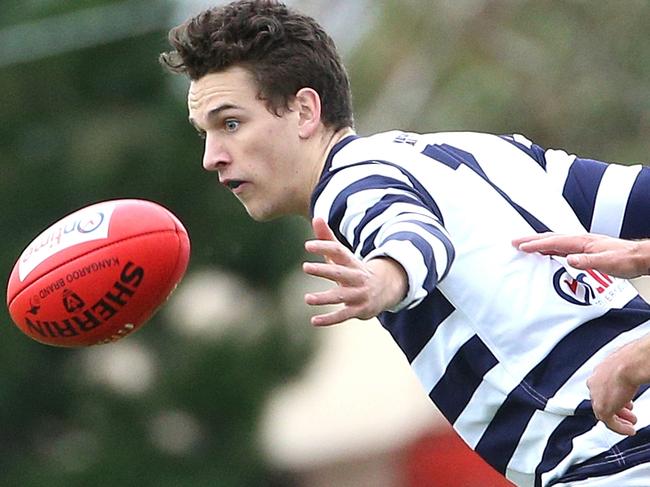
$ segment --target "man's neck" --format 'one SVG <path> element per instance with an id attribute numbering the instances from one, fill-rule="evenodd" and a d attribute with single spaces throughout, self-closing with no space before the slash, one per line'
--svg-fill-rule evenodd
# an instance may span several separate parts
<path id="1" fill-rule="evenodd" d="M 336 144 L 346 137 L 355 134 L 355 130 L 350 127 L 346 127 L 335 132 L 329 132 L 322 137 L 323 144 L 319 144 L 318 152 L 312 160 L 316 161 L 311 170 L 308 188 L 309 188 L 307 205 L 303 213 L 304 217 L 309 218 L 309 206 L 313 192 L 320 179 L 328 157 Z"/>

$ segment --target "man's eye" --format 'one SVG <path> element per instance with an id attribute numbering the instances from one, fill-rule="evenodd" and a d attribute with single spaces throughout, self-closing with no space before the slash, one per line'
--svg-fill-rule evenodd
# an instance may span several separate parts
<path id="1" fill-rule="evenodd" d="M 224 121 L 224 126 L 226 130 L 226 131 L 231 132 L 236 131 L 239 125 L 239 121 L 234 119 L 228 119 Z"/>

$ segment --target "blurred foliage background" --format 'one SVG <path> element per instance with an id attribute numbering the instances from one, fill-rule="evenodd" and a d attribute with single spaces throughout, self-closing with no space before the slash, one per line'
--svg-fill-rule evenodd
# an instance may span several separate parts
<path id="1" fill-rule="evenodd" d="M 266 224 L 253 223 L 231 195 L 217 187 L 216 176 L 201 172 L 201 143 L 186 120 L 185 80 L 166 73 L 157 64 L 157 53 L 167 49 L 166 30 L 207 5 L 201 2 L 76 0 L 3 0 L 0 15 L 0 266 L 7 277 L 16 258 L 33 237 L 58 218 L 90 203 L 105 199 L 135 197 L 156 200 L 174 211 L 187 226 L 194 246 L 188 279 L 217 270 L 241 283 L 223 309 L 250 305 L 251 312 L 235 315 L 233 326 L 209 339 L 185 331 L 183 306 L 159 313 L 150 324 L 123 343 L 85 350 L 69 350 L 46 347 L 23 337 L 3 310 L 0 356 L 0 486 L 233 486 L 288 485 L 263 459 L 256 441 L 256 424 L 267 393 L 302 369 L 313 347 L 307 318 L 298 319 L 282 305 L 284 283 L 303 259 L 302 243 L 308 234 L 308 223 L 292 217 Z M 628 163 L 645 161 L 650 148 L 650 4 L 644 0 L 599 1 L 501 0 L 296 0 L 289 3 L 315 16 L 334 35 L 351 74 L 359 133 L 398 128 L 419 131 L 474 130 L 501 133 L 522 133 L 542 146 L 560 148 L 592 158 Z M 190 309 L 208 306 L 222 288 L 199 279 Z"/>

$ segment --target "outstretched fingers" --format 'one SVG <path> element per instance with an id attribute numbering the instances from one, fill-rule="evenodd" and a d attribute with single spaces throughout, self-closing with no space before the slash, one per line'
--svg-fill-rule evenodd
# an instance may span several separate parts
<path id="1" fill-rule="evenodd" d="M 517 249 L 527 252 L 536 252 L 548 255 L 566 256 L 570 254 L 580 253 L 584 252 L 589 242 L 589 237 L 582 235 L 566 236 L 568 235 L 560 235 L 547 232 L 514 239 L 512 243 Z"/>
<path id="2" fill-rule="evenodd" d="M 316 277 L 320 277 L 340 284 L 341 285 L 361 285 L 363 282 L 363 274 L 359 268 L 333 263 L 327 263 L 305 262 L 303 265 L 303 271 L 308 274 Z"/>
<path id="3" fill-rule="evenodd" d="M 364 265 L 350 250 L 339 242 L 325 221 L 321 218 L 315 218 L 312 222 L 315 238 L 306 242 L 305 247 L 307 252 L 322 256 L 326 262 L 303 262 L 303 271 L 309 275 L 329 280 L 337 285 L 325 291 L 308 293 L 303 297 L 308 305 L 320 306 L 325 305 L 342 305 L 339 309 L 312 317 L 311 323 L 316 326 L 326 326 L 336 324 L 358 316 L 358 303 L 362 301 L 368 274 L 367 270 Z"/>
<path id="4" fill-rule="evenodd" d="M 352 318 L 355 318 L 355 314 L 353 310 L 347 307 L 344 307 L 337 310 L 327 313 L 313 316 L 310 321 L 312 325 L 318 327 L 325 326 L 329 326 L 339 324 Z"/>

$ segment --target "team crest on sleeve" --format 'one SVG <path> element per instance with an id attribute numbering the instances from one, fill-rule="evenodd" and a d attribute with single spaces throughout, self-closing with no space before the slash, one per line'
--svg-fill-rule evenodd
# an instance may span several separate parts
<path id="1" fill-rule="evenodd" d="M 558 295 L 570 303 L 581 306 L 597 305 L 618 306 L 623 306 L 637 294 L 633 287 L 625 280 L 618 279 L 596 270 L 588 270 L 569 273 L 566 268 L 561 268 L 553 275 L 553 284 Z"/>

